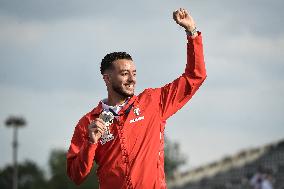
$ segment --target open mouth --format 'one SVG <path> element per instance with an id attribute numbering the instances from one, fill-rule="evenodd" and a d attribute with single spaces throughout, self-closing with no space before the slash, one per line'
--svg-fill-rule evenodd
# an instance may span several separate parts
<path id="1" fill-rule="evenodd" d="M 134 84 L 127 84 L 123 85 L 125 86 L 129 89 L 133 89 L 134 88 Z"/>

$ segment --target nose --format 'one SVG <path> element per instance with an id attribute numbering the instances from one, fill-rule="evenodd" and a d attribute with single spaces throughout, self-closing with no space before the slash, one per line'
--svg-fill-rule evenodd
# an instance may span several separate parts
<path id="1" fill-rule="evenodd" d="M 130 82 L 134 82 L 135 84 L 136 80 L 136 74 L 132 73 L 130 75 L 129 73 L 128 81 Z"/>

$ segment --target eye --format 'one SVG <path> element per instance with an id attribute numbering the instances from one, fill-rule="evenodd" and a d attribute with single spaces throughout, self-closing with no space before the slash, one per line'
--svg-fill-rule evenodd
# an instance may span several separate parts
<path id="1" fill-rule="evenodd" d="M 123 76 L 127 76 L 129 74 L 126 72 L 122 72 L 121 75 Z"/>

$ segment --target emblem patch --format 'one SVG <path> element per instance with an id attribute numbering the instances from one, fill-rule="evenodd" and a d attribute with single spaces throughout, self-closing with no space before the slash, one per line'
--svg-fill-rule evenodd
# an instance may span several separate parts
<path id="1" fill-rule="evenodd" d="M 138 107 L 133 110 L 135 115 L 137 116 L 140 116 L 130 120 L 130 123 L 133 123 L 144 119 L 144 116 L 142 116 L 139 115 L 141 115 L 140 109 Z"/>
<path id="2" fill-rule="evenodd" d="M 141 115 L 140 114 L 140 109 L 139 108 L 135 108 L 134 110 L 134 114 L 137 116 Z"/>

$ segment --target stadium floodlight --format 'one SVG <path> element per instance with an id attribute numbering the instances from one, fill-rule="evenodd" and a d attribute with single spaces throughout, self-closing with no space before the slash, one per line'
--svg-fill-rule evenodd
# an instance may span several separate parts
<path id="1" fill-rule="evenodd" d="M 24 127 L 26 124 L 26 123 L 25 119 L 21 117 L 11 116 L 6 120 L 5 125 L 8 127 L 12 127 L 13 129 L 13 140 L 12 144 L 13 150 L 13 170 L 14 168 L 13 175 L 13 189 L 17 189 L 18 187 L 18 170 L 17 159 L 18 141 L 18 128 Z"/>

